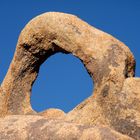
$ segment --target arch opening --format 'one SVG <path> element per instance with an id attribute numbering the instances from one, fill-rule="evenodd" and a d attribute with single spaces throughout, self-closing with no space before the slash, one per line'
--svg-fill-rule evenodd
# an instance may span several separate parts
<path id="1" fill-rule="evenodd" d="M 93 91 L 93 81 L 80 59 L 76 57 L 71 54 L 66 54 L 58 52 L 57 53 L 51 56 L 41 65 L 38 76 L 34 84 L 33 83 L 31 98 L 31 105 L 33 109 L 37 112 L 41 112 L 48 109 L 53 108 L 55 108 L 63 110 L 64 112 L 68 112 L 74 108 L 84 100 L 90 96 L 92 96 L 91 95 Z"/>

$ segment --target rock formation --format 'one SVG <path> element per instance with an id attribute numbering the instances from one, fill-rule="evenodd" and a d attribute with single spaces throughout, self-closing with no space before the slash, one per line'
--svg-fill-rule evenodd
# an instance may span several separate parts
<path id="1" fill-rule="evenodd" d="M 25 116 L 17 115 L 13 115 L 12 117 L 10 116 L 5 117 L 4 119 L 0 119 L 0 139 L 3 140 L 134 140 L 126 136 L 121 134 L 111 129 L 104 126 L 97 126 L 91 127 L 83 125 L 79 125 L 79 124 L 62 121 L 61 120 L 47 119 L 43 117 L 35 115 L 33 116 L 29 115 Z"/>
<path id="2" fill-rule="evenodd" d="M 52 118 L 56 119 L 60 119 L 64 117 L 66 115 L 62 110 L 58 109 L 51 109 L 53 108 L 49 109 L 39 113 L 39 115 L 46 117 L 47 119 L 51 118 L 49 119 L 54 119 Z"/>
<path id="3" fill-rule="evenodd" d="M 75 16 L 69 14 L 50 12 L 51 13 L 46 13 L 36 17 L 29 22 L 22 31 L 19 37 L 15 53 L 9 69 L 6 76 L 1 85 L 0 90 L 0 139 L 21 139 L 23 134 L 25 139 L 42 139 L 46 140 L 50 139 L 54 140 L 65 139 L 78 139 L 117 140 L 133 139 L 140 140 L 140 78 L 134 78 L 135 70 L 135 60 L 132 53 L 127 46 L 110 35 L 95 28 L 86 23 Z M 82 61 L 87 71 L 94 81 L 94 92 L 90 97 L 81 103 L 71 111 L 66 114 L 58 110 L 53 109 L 40 113 L 35 112 L 31 107 L 30 103 L 30 99 L 32 86 L 37 77 L 40 66 L 47 58 L 58 52 L 71 53 Z"/>

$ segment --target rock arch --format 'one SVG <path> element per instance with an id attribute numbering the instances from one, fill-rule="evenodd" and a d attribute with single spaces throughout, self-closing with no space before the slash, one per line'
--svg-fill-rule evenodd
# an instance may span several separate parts
<path id="1" fill-rule="evenodd" d="M 89 25 L 75 16 L 68 14 L 54 12 L 50 12 L 41 15 L 35 18 L 28 23 L 22 31 L 19 37 L 15 53 L 12 62 L 5 78 L 1 86 L 1 93 L 0 97 L 1 101 L 0 108 L 2 116 L 8 115 L 29 114 L 37 114 L 32 109 L 30 103 L 30 94 L 33 82 L 34 82 L 37 76 L 40 65 L 50 56 L 58 52 L 69 53 L 73 54 L 81 60 L 85 66 L 88 72 L 94 81 L 94 94 L 66 115 L 65 119 L 76 122 L 80 122 L 91 125 L 96 124 L 101 124 L 108 125 L 122 132 L 123 127 L 122 123 L 126 123 L 124 118 L 121 122 L 119 118 L 123 116 L 123 118 L 129 117 L 127 120 L 131 119 L 133 111 L 130 109 L 130 114 L 125 113 L 125 109 L 129 106 L 123 106 L 124 107 L 122 111 L 120 109 L 122 106 L 122 102 L 120 100 L 120 94 L 122 90 L 124 83 L 128 77 L 133 77 L 135 68 L 135 61 L 133 56 L 127 46 L 110 35 L 99 30 Z M 132 127 L 132 122 L 129 126 L 133 129 L 136 125 Z M 122 133 L 128 134 L 127 130 Z M 137 126 L 136 131 L 140 128 Z"/>

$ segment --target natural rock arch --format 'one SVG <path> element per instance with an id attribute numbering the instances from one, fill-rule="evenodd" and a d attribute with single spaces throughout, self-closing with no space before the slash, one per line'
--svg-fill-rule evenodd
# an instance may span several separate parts
<path id="1" fill-rule="evenodd" d="M 38 76 L 32 87 L 31 96 L 31 106 L 36 112 L 40 112 L 45 111 L 50 108 L 58 108 L 64 111 L 64 112 L 68 112 L 70 111 L 87 98 L 92 94 L 94 88 L 94 84 L 91 77 L 90 77 L 85 68 L 82 62 L 76 57 L 70 54 L 64 54 L 60 52 L 52 56 L 51 56 L 41 65 Z"/>
<path id="2" fill-rule="evenodd" d="M 14 57 L 11 64 L 7 74 L 1 86 L 1 93 L 0 97 L 1 101 L 0 108 L 2 116 L 8 115 L 23 114 L 35 114 L 31 107 L 30 102 L 30 94 L 33 82 L 34 82 L 37 76 L 40 65 L 45 61 L 48 57 L 57 52 L 70 53 L 76 56 L 82 61 L 86 68 L 88 72 L 94 81 L 94 94 L 66 115 L 65 118 L 67 120 L 93 125 L 94 124 L 102 124 L 107 125 L 125 134 L 129 133 L 133 127 L 136 136 L 138 135 L 140 128 L 137 124 L 137 120 L 138 116 L 132 116 L 131 114 L 137 112 L 139 114 L 138 108 L 135 109 L 122 104 L 120 95 L 129 96 L 125 93 L 121 94 L 122 92 L 123 86 L 126 82 L 126 78 L 134 76 L 135 61 L 133 56 L 129 49 L 124 44 L 113 37 L 89 25 L 73 15 L 53 12 L 49 13 L 46 13 L 39 16 L 30 21 L 22 31 L 19 37 Z M 127 122 L 129 123 L 127 130 L 125 130 L 123 125 Z M 135 121 L 135 125 L 130 122 L 133 117 Z M 130 113 L 125 112 L 126 108 L 130 110 Z M 134 81 L 136 80 L 132 78 Z M 133 100 L 132 98 L 129 100 Z M 130 134 L 133 136 L 134 134 Z M 138 81 L 139 84 L 139 78 Z"/>

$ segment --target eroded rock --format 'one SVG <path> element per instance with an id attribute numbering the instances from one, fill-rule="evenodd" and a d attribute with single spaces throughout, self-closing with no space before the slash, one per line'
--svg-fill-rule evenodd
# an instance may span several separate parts
<path id="1" fill-rule="evenodd" d="M 135 73 L 135 61 L 131 52 L 127 46 L 110 35 L 95 28 L 86 23 L 75 16 L 68 14 L 54 12 L 50 12 L 41 15 L 31 20 L 22 31 L 19 37 L 15 53 L 9 69 L 0 89 L 0 118 L 9 115 L 25 115 L 25 120 L 28 115 L 45 115 L 45 119 L 53 118 L 58 119 L 59 113 L 63 116 L 62 112 L 56 112 L 53 110 L 49 110 L 41 114 L 39 114 L 32 109 L 30 103 L 30 98 L 32 86 L 37 77 L 40 66 L 50 56 L 58 52 L 69 53 L 73 54 L 81 60 L 94 82 L 94 91 L 92 96 L 91 96 L 68 113 L 64 115 L 63 121 L 71 122 L 84 125 L 94 127 L 97 125 L 104 125 L 119 132 L 120 132 L 138 140 L 140 139 L 140 78 L 133 78 Z M 88 140 L 88 136 L 94 132 L 89 132 L 86 136 Z M 106 132 L 110 135 L 109 131 Z M 42 135 L 45 137 L 44 132 Z M 36 127 L 40 127 L 40 125 Z"/>
<path id="2" fill-rule="evenodd" d="M 10 116 L 3 118 L 5 119 L 0 119 L 0 139 L 3 140 L 133 140 L 133 139 L 127 136 L 121 134 L 104 126 L 97 126 L 91 127 L 63 121 L 61 120 L 50 120 L 43 118 L 45 117 L 26 115 L 27 116 L 16 115 L 12 115 L 14 116 Z"/>
<path id="3" fill-rule="evenodd" d="M 51 108 L 52 109 L 48 109 L 44 111 L 39 113 L 39 115 L 43 116 L 49 119 L 55 119 L 53 118 L 58 119 L 64 118 L 66 114 L 65 113 L 65 112 L 59 109 L 55 109 Z"/>

